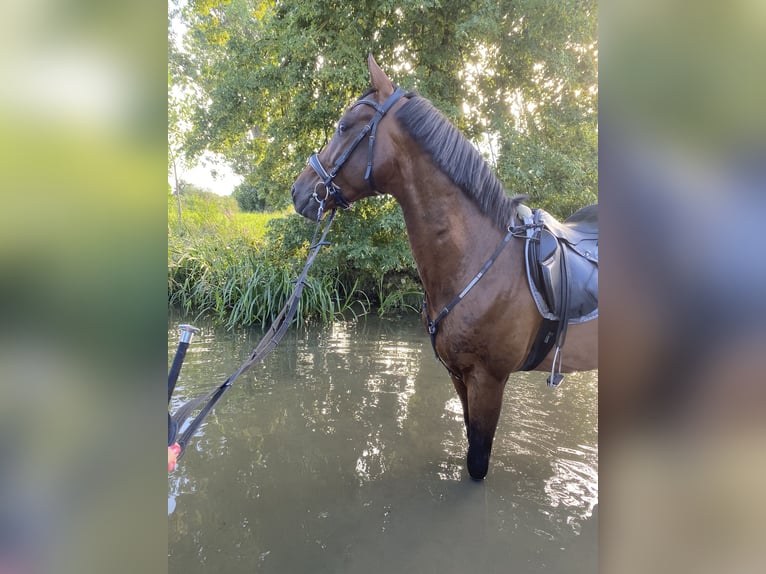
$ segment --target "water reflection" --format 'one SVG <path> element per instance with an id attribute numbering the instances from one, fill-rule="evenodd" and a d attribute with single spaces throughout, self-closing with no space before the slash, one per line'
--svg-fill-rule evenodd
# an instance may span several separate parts
<path id="1" fill-rule="evenodd" d="M 571 375 L 557 391 L 546 388 L 544 374 L 523 374 L 509 382 L 487 481 L 476 484 L 468 478 L 464 462 L 466 444 L 461 405 L 443 368 L 435 362 L 428 341 L 417 318 L 388 321 L 373 319 L 291 331 L 272 355 L 242 378 L 216 408 L 170 478 L 169 527 L 170 572 L 178 572 L 368 572 L 463 572 L 483 566 L 484 572 L 531 571 L 530 565 L 545 563 L 547 572 L 594 572 L 596 561 L 595 517 L 598 500 L 595 373 Z M 175 393 L 179 402 L 223 380 L 257 343 L 261 332 L 221 333 L 208 326 L 191 347 Z M 170 355 L 176 346 L 171 335 Z"/>
<path id="2" fill-rule="evenodd" d="M 527 502 L 538 504 L 540 513 L 556 528 L 579 533 L 581 524 L 592 516 L 598 502 L 597 401 L 598 372 L 568 374 L 563 385 L 557 389 L 540 392 L 541 381 L 546 377 L 541 373 L 516 373 L 507 387 L 504 405 L 504 411 L 496 442 L 501 451 L 495 459 L 495 465 L 519 479 L 523 485 L 521 495 Z M 541 535 L 553 535 L 548 531 L 541 531 Z"/>
<path id="3" fill-rule="evenodd" d="M 562 505 L 567 507 L 569 514 L 566 518 L 567 524 L 578 526 L 580 521 L 591 516 L 598 501 L 598 479 L 596 467 L 583 461 L 589 459 L 588 454 L 594 455 L 594 449 L 586 445 L 580 445 L 580 449 L 561 448 L 558 455 L 552 460 L 554 474 L 546 481 L 545 492 L 550 500 L 550 506 L 554 508 Z"/>

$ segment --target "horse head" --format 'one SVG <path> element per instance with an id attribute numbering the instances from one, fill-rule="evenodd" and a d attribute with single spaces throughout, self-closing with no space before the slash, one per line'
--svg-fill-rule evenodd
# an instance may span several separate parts
<path id="1" fill-rule="evenodd" d="M 367 61 L 372 87 L 348 108 L 338 122 L 334 135 L 322 151 L 310 157 L 307 166 L 299 176 L 292 187 L 292 198 L 296 212 L 314 221 L 321 217 L 320 206 L 324 209 L 345 208 L 362 198 L 381 193 L 378 186 L 385 181 L 392 162 L 396 156 L 392 122 L 383 120 L 404 95 L 404 90 L 395 87 L 370 54 Z"/>

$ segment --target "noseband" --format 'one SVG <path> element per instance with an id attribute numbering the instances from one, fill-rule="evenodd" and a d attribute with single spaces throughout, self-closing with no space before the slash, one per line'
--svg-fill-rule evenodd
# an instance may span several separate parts
<path id="1" fill-rule="evenodd" d="M 374 192 L 379 193 L 376 188 L 372 172 L 373 165 L 373 148 L 378 124 L 396 101 L 406 94 L 402 88 L 397 88 L 391 96 L 381 105 L 371 99 L 361 99 L 353 104 L 352 109 L 359 105 L 369 105 L 377 111 L 373 117 L 339 158 L 329 173 L 321 163 L 317 154 L 311 155 L 308 162 L 319 177 L 327 191 L 324 198 L 319 198 L 315 190 L 313 194 L 314 199 L 320 203 L 320 210 L 327 198 L 331 198 L 338 207 L 348 209 L 352 206 L 343 196 L 339 187 L 335 184 L 334 179 L 339 171 L 362 140 L 369 132 L 368 158 L 367 167 L 364 178 L 369 183 L 370 187 Z"/>

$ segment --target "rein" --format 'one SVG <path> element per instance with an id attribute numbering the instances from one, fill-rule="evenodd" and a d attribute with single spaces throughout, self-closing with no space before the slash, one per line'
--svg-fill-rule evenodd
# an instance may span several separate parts
<path id="1" fill-rule="evenodd" d="M 332 209 L 323 226 L 322 217 L 325 201 L 321 201 L 316 226 L 309 249 L 308 257 L 300 276 L 294 281 L 296 288 L 264 336 L 247 358 L 224 382 L 210 391 L 191 400 L 179 407 L 169 421 L 169 445 L 175 440 L 181 448 L 178 457 L 182 456 L 189 441 L 214 406 L 239 376 L 269 355 L 284 336 L 298 309 L 303 288 L 310 268 L 321 247 L 331 244 L 325 239 L 336 216 L 336 209 Z M 194 410 L 204 403 L 202 409 L 183 431 L 176 440 L 175 429 L 180 429 Z M 175 369 L 175 361 L 169 377 L 169 400 L 175 381 L 172 377 L 177 378 L 180 365 Z"/>
<path id="2" fill-rule="evenodd" d="M 351 206 L 334 180 L 340 170 L 364 138 L 369 134 L 368 155 L 367 167 L 364 178 L 375 193 L 379 193 L 376 188 L 372 171 L 374 145 L 377 129 L 381 120 L 396 102 L 405 95 L 405 91 L 398 87 L 386 100 L 382 105 L 370 99 L 364 98 L 354 103 L 352 108 L 361 105 L 367 105 L 375 109 L 375 114 L 338 159 L 329 174 L 316 153 L 309 157 L 308 163 L 319 177 L 326 190 L 324 197 L 319 197 L 315 189 L 313 197 L 319 204 L 316 227 L 309 251 L 309 256 L 299 277 L 295 280 L 296 288 L 265 335 L 248 357 L 225 381 L 212 390 L 189 401 L 180 407 L 173 416 L 169 418 L 169 446 L 175 440 L 181 448 L 178 457 L 182 456 L 188 443 L 211 410 L 238 377 L 270 354 L 283 337 L 296 314 L 309 269 L 322 246 L 330 244 L 325 239 L 337 213 L 334 206 L 322 229 L 322 217 L 327 200 L 332 199 L 335 206 L 348 210 Z M 176 366 L 175 361 L 169 377 L 169 399 L 180 369 L 180 363 Z M 176 430 L 180 430 L 190 414 L 204 404 L 201 410 L 191 421 L 176 440 Z M 180 361 L 184 360 L 181 354 Z"/>

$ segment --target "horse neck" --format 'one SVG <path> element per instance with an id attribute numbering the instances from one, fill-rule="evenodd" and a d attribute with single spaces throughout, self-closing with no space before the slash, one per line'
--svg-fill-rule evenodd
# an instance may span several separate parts
<path id="1" fill-rule="evenodd" d="M 435 172 L 430 163 L 428 169 L 417 169 L 409 171 L 427 174 L 427 177 L 412 177 L 391 192 L 402 208 L 412 252 L 422 281 L 432 306 L 439 307 L 448 304 L 469 282 L 498 245 L 505 233 L 496 226 L 490 217 L 480 211 L 476 203 L 439 171 Z"/>

